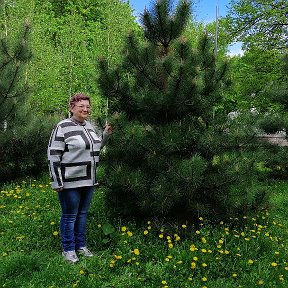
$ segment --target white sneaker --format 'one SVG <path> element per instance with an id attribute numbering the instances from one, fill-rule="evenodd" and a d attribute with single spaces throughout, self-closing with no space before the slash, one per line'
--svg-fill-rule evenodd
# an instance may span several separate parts
<path id="1" fill-rule="evenodd" d="M 92 252 L 87 249 L 89 248 L 85 247 L 79 247 L 81 248 L 77 249 L 77 252 L 82 255 L 87 257 L 91 257 L 94 256 Z"/>
<path id="2" fill-rule="evenodd" d="M 62 254 L 64 256 L 65 260 L 69 261 L 67 262 L 75 263 L 79 261 L 79 259 L 76 254 L 75 251 L 63 251 Z"/>

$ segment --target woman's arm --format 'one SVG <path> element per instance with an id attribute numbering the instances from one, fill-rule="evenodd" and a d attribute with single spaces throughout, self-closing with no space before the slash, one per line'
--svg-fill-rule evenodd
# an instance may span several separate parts
<path id="1" fill-rule="evenodd" d="M 48 159 L 49 171 L 52 181 L 52 188 L 58 191 L 63 189 L 63 181 L 61 171 L 61 166 L 62 156 L 64 152 L 65 148 L 64 136 L 59 125 L 57 125 L 53 130 L 51 134 L 47 152 L 48 156 Z"/>

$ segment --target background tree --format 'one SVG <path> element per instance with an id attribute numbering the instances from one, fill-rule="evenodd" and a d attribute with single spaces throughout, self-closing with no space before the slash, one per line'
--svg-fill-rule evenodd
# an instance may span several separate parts
<path id="1" fill-rule="evenodd" d="M 0 47 L 0 123 L 3 124 L 0 131 L 0 181 L 7 181 L 13 178 L 24 176 L 26 172 L 36 174 L 40 171 L 46 161 L 46 151 L 47 141 L 44 146 L 43 140 L 47 140 L 47 128 L 51 129 L 50 123 L 34 118 L 26 104 L 29 93 L 29 88 L 27 80 L 27 64 L 32 55 L 29 40 L 31 26 L 26 22 L 18 33 L 12 32 L 8 26 L 8 12 L 5 8 L 5 4 L 2 0 L 0 4 L 2 20 Z"/>
<path id="2" fill-rule="evenodd" d="M 120 51 L 124 36 L 131 28 L 137 29 L 137 25 L 134 20 L 131 9 L 129 5 L 118 0 L 90 1 L 82 1 L 78 0 L 68 1 L 34 0 L 34 22 L 33 44 L 35 57 L 31 63 L 31 69 L 29 71 L 29 78 L 34 89 L 29 102 L 41 112 L 47 114 L 53 113 L 58 115 L 62 113 L 65 108 L 70 95 L 77 91 L 82 91 L 88 93 L 93 98 L 93 109 L 97 114 L 101 113 L 102 105 L 95 77 L 98 73 L 96 63 L 97 58 L 101 55 L 105 55 L 109 59 L 109 63 L 118 62 L 121 56 Z"/>
<path id="3" fill-rule="evenodd" d="M 238 0 L 232 0 L 230 3 L 230 9 L 227 18 L 229 25 L 229 30 L 230 34 L 234 40 L 243 42 L 246 47 L 256 47 L 264 49 L 278 49 L 282 50 L 287 49 L 288 33 L 288 5 L 286 0 Z"/>
<path id="4" fill-rule="evenodd" d="M 234 102 L 237 109 L 246 109 L 257 108 L 259 112 L 264 111 L 266 112 L 274 108 L 276 108 L 275 103 L 267 93 L 263 93 L 266 88 L 265 87 L 271 86 L 275 87 L 276 83 L 285 81 L 285 74 L 282 68 L 283 64 L 282 55 L 278 50 L 260 50 L 256 48 L 251 48 L 246 50 L 243 56 L 236 56 L 231 59 L 231 69 L 233 84 L 228 93 L 227 98 Z"/>
<path id="5" fill-rule="evenodd" d="M 100 62 L 101 71 L 99 83 L 104 95 L 109 97 L 111 110 L 115 113 L 112 119 L 115 130 L 112 140 L 107 150 L 107 168 L 104 180 L 108 188 L 106 198 L 107 206 L 121 215 L 146 216 L 178 216 L 189 217 L 198 213 L 226 217 L 248 212 L 263 204 L 267 192 L 257 179 L 257 174 L 253 168 L 256 160 L 250 150 L 255 146 L 247 145 L 254 139 L 255 131 L 249 126 L 227 121 L 225 107 L 216 110 L 223 102 L 223 92 L 229 82 L 226 78 L 228 66 L 226 62 L 222 63 L 216 61 L 212 43 L 207 33 L 203 33 L 196 48 L 192 46 L 182 35 L 190 15 L 190 1 L 181 1 L 173 11 L 171 1 L 161 0 L 155 2 L 151 10 L 143 12 L 142 21 L 145 37 L 144 41 L 137 41 L 133 33 L 127 38 L 123 53 L 125 56 L 122 62 L 112 70 L 104 60 Z"/>

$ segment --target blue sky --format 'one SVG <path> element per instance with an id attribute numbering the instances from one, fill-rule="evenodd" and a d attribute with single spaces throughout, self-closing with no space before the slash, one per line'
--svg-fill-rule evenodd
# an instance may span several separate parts
<path id="1" fill-rule="evenodd" d="M 194 15 L 197 21 L 206 23 L 214 21 L 216 18 L 216 6 L 218 6 L 219 16 L 225 16 L 228 10 L 229 0 L 193 0 L 192 12 Z M 131 6 L 134 11 L 134 16 L 138 16 L 144 11 L 145 7 L 149 8 L 153 2 L 153 0 L 129 0 Z M 241 43 L 236 43 L 230 46 L 229 49 L 231 55 L 235 55 L 242 54 Z M 178 0 L 174 0 L 174 3 L 178 4 Z"/>
<path id="2" fill-rule="evenodd" d="M 198 21 L 205 22 L 210 22 L 214 20 L 215 20 L 216 14 L 216 5 L 218 5 L 219 9 L 219 15 L 221 16 L 225 16 L 227 12 L 227 7 L 229 3 L 229 0 L 193 0 L 194 5 L 193 3 L 192 9 L 193 13 L 196 17 L 197 22 Z M 141 13 L 143 12 L 145 7 L 149 8 L 153 2 L 153 0 L 131 0 L 129 1 L 131 6 L 134 10 L 134 15 L 137 16 Z M 178 0 L 174 0 L 174 3 L 178 4 Z"/>

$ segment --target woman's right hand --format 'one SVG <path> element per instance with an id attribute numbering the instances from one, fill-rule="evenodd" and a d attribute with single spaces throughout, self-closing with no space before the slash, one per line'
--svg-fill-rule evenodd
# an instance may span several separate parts
<path id="1" fill-rule="evenodd" d="M 105 125 L 105 127 L 104 131 L 108 133 L 110 136 L 112 133 L 113 129 L 111 125 L 111 123 L 110 125 L 109 123 Z"/>

